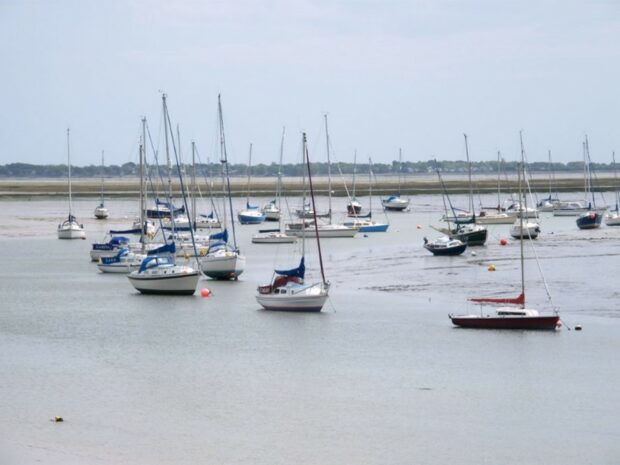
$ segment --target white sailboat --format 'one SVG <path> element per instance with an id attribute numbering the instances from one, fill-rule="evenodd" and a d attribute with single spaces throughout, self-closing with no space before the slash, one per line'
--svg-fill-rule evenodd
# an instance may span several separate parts
<path id="1" fill-rule="evenodd" d="M 58 225 L 57 232 L 59 239 L 85 239 L 86 237 L 84 226 L 78 222 L 77 218 L 72 213 L 72 195 L 71 172 L 70 147 L 70 129 L 67 127 L 67 147 L 68 169 L 68 183 L 69 205 L 69 213 L 67 219 Z"/>
<path id="2" fill-rule="evenodd" d="M 101 187 L 100 204 L 95 208 L 94 213 L 95 218 L 100 219 L 107 219 L 109 215 L 109 210 L 105 207 L 104 196 L 104 151 L 102 151 L 101 175 Z"/>
<path id="3" fill-rule="evenodd" d="M 250 204 L 251 172 L 252 148 L 252 144 L 250 144 L 249 153 L 249 161 L 247 171 L 247 187 L 246 208 L 238 212 L 238 219 L 240 224 L 259 224 L 265 221 L 266 217 L 258 207 Z"/>
<path id="4" fill-rule="evenodd" d="M 606 226 L 620 226 L 620 208 L 619 210 L 620 202 L 620 191 L 618 181 L 616 165 L 615 156 L 615 152 L 613 152 L 612 156 L 614 171 L 615 202 L 615 209 L 610 211 L 606 214 L 605 221 Z"/>
<path id="5" fill-rule="evenodd" d="M 194 295 L 200 275 L 198 270 L 186 265 L 177 265 L 174 256 L 176 251 L 175 242 L 165 244 L 160 248 L 149 252 L 147 257 L 143 260 L 138 270 L 131 272 L 127 277 L 136 290 L 143 294 L 176 295 Z M 166 100 L 166 94 L 162 95 L 166 149 L 166 154 L 169 161 L 168 144 L 168 129 L 170 122 Z M 185 210 L 187 210 L 187 197 L 178 160 L 178 155 L 175 150 L 177 167 Z M 144 155 L 144 146 L 142 146 L 142 155 Z M 141 205 L 141 215 L 144 210 Z M 193 231 L 190 227 L 190 232 L 193 236 Z M 174 145 L 174 137 L 172 140 Z"/>
<path id="6" fill-rule="evenodd" d="M 348 226 L 341 224 L 332 223 L 332 191 L 331 170 L 330 147 L 330 141 L 328 127 L 327 115 L 324 116 L 326 135 L 327 162 L 328 172 L 328 196 L 329 206 L 327 215 L 328 223 L 318 222 L 319 215 L 316 214 L 316 210 L 313 206 L 312 209 L 308 208 L 306 213 L 302 216 L 302 221 L 297 223 L 288 224 L 286 228 L 286 234 L 300 237 L 305 234 L 308 237 L 314 237 L 317 233 L 322 238 L 350 238 L 355 236 L 359 232 L 357 228 Z"/>
<path id="7" fill-rule="evenodd" d="M 257 301 L 265 310 L 300 312 L 320 312 L 328 298 L 329 284 L 326 280 L 321 253 L 318 228 L 315 220 L 314 224 L 321 275 L 321 282 L 305 283 L 305 242 L 306 236 L 302 234 L 302 256 L 299 264 L 296 268 L 285 270 L 275 270 L 273 279 L 270 284 L 258 287 Z M 303 152 L 308 172 L 308 178 L 313 211 L 316 211 L 307 148 L 306 134 L 303 133 Z"/>
<path id="8" fill-rule="evenodd" d="M 382 205 L 386 210 L 395 211 L 402 211 L 406 210 L 409 206 L 409 199 L 405 199 L 401 197 L 401 183 L 402 161 L 402 149 L 399 149 L 399 159 L 398 182 L 398 189 L 397 193 L 390 196 L 386 198 L 382 199 Z"/>
<path id="9" fill-rule="evenodd" d="M 209 277 L 216 279 L 231 279 L 236 280 L 243 272 L 245 268 L 246 260 L 245 256 L 241 254 L 237 246 L 236 235 L 229 177 L 228 172 L 228 165 L 224 130 L 223 115 L 220 95 L 218 95 L 219 132 L 220 140 L 220 159 L 222 167 L 222 173 L 224 180 L 227 195 L 223 202 L 228 202 L 233 240 L 233 245 L 229 244 L 227 231 L 226 229 L 221 233 L 225 236 L 225 240 L 218 241 L 210 246 L 207 254 L 199 258 L 199 262 L 203 273 Z M 225 228 L 227 224 L 227 207 L 225 205 L 223 210 L 224 216 L 223 223 Z"/>
<path id="10" fill-rule="evenodd" d="M 372 198 L 373 200 L 372 187 L 373 176 L 372 167 L 372 161 L 369 157 L 369 207 L 368 214 L 360 217 L 356 215 L 348 215 L 356 218 L 352 220 L 343 222 L 345 226 L 356 228 L 360 232 L 364 233 L 373 232 L 386 232 L 389 227 L 389 223 L 387 220 L 387 210 L 384 209 L 384 213 L 386 217 L 386 222 L 384 223 L 377 222 L 372 219 Z"/>
<path id="11" fill-rule="evenodd" d="M 276 188 L 276 198 L 262 209 L 267 219 L 278 221 L 278 228 L 260 230 L 252 236 L 252 243 L 270 244 L 293 243 L 297 241 L 297 237 L 282 231 L 281 216 L 281 194 L 282 190 L 281 181 L 281 169 L 283 157 L 283 147 L 285 130 L 283 129 L 280 150 L 280 154 Z"/>

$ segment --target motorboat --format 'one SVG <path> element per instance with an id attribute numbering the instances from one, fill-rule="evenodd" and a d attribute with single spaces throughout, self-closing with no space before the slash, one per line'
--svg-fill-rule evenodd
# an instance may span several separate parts
<path id="1" fill-rule="evenodd" d="M 442 236 L 433 241 L 429 241 L 425 236 L 424 241 L 424 248 L 431 252 L 434 255 L 446 255 L 453 256 L 462 254 L 467 249 L 467 244 L 457 239 L 452 239 L 447 236 Z"/>

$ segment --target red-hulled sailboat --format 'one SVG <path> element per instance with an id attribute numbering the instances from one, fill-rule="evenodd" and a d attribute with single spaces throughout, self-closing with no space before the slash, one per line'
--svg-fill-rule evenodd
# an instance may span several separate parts
<path id="1" fill-rule="evenodd" d="M 468 300 L 482 304 L 498 304 L 503 306 L 496 308 L 494 313 L 480 314 L 448 315 L 454 325 L 467 328 L 490 329 L 542 330 L 554 330 L 560 327 L 560 318 L 557 312 L 546 314 L 540 314 L 537 310 L 525 308 L 525 289 L 524 268 L 523 235 L 520 236 L 521 288 L 521 294 L 514 298 L 472 298 Z M 519 171 L 519 192 L 521 197 L 521 169 L 523 169 L 523 144 L 521 138 L 522 162 Z M 520 219 L 521 228 L 523 228 L 523 215 Z"/>

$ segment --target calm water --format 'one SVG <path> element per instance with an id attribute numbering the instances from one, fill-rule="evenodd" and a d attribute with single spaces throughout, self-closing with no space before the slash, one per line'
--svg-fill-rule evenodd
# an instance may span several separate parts
<path id="1" fill-rule="evenodd" d="M 321 315 L 262 312 L 254 299 L 256 286 L 269 281 L 273 267 L 295 266 L 294 247 L 250 244 L 256 226 L 239 227 L 239 243 L 247 258 L 247 269 L 238 282 L 199 282 L 213 291 L 213 297 L 150 297 L 137 294 L 124 276 L 101 275 L 87 257 L 91 241 L 102 239 L 107 227 L 126 226 L 136 211 L 136 201 L 109 201 L 113 218 L 104 223 L 89 219 L 97 200 L 77 200 L 74 209 L 87 228 L 87 241 L 58 241 L 54 229 L 68 209 L 60 200 L 4 201 L 0 205 L 4 214 L 0 230 L 0 252 L 5 264 L 0 273 L 0 464 L 327 464 L 616 464 L 620 453 L 620 365 L 615 358 L 620 349 L 619 269 L 620 229 L 578 231 L 573 218 L 542 217 L 543 232 L 535 247 L 555 304 L 560 307 L 566 327 L 555 333 L 478 331 L 453 328 L 446 314 L 477 309 L 466 302 L 468 297 L 501 293 L 518 294 L 518 242 L 501 248 L 499 238 L 508 236 L 508 225 L 491 226 L 489 244 L 459 257 L 433 257 L 421 247 L 423 236 L 437 236 L 428 226 L 440 217 L 441 198 L 415 197 L 412 212 L 390 215 L 390 233 L 322 241 L 332 296 Z M 526 262 L 529 306 L 543 308 L 547 298 L 534 259 Z M 344 199 L 335 200 L 335 210 L 344 211 Z M 310 272 L 316 273 L 316 261 L 309 255 Z M 65 417 L 63 424 L 50 421 L 56 414 Z M 566 328 L 582 324 L 581 333 Z M 498 271 L 486 271 L 492 262 Z"/>

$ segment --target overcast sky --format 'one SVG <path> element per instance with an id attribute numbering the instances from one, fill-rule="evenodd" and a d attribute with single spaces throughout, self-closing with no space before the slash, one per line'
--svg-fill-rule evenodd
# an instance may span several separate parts
<path id="1" fill-rule="evenodd" d="M 486 0 L 373 0 L 113 1 L 60 0 L 52 1 L 0 0 L 0 41 L 2 105 L 0 132 L 0 164 L 15 162 L 58 164 L 66 162 L 65 127 L 71 126 L 73 165 L 99 164 L 101 149 L 106 151 L 106 165 L 136 161 L 141 116 L 147 116 L 152 132 L 161 132 L 161 90 L 166 91 L 172 120 L 180 125 L 184 158 L 194 139 L 203 160 L 217 148 L 217 93 L 222 94 L 230 162 L 247 162 L 248 144 L 254 143 L 254 163 L 277 161 L 282 126 L 287 126 L 285 162 L 297 162 L 301 130 L 308 132 L 312 159 L 325 160 L 323 114 L 329 113 L 329 129 L 336 161 L 352 161 L 355 148 L 361 161 L 372 155 L 374 161 L 387 162 L 397 159 L 400 146 L 405 160 L 464 159 L 463 133 L 468 133 L 472 160 L 494 160 L 499 149 L 507 160 L 515 160 L 519 152 L 518 130 L 523 129 L 529 161 L 545 161 L 550 148 L 555 161 L 580 160 L 583 135 L 588 133 L 593 161 L 610 162 L 612 150 L 620 150 L 620 5 L 619 1 L 535 0 L 508 1 Z"/>

